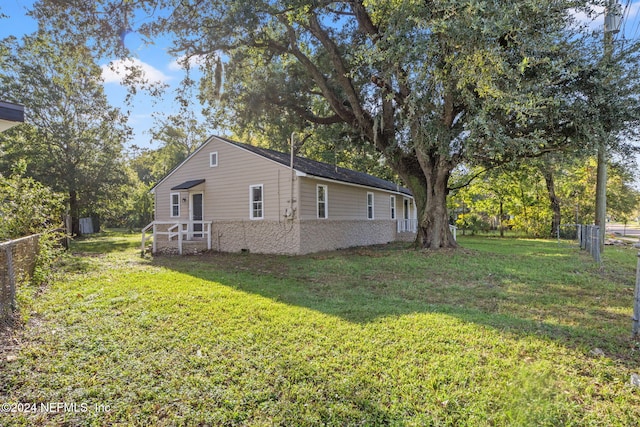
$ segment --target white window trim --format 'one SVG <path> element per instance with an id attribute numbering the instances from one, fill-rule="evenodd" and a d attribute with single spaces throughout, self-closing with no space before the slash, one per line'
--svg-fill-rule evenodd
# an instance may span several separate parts
<path id="1" fill-rule="evenodd" d="M 316 187 L 316 211 L 317 219 L 327 219 L 328 217 L 328 186 L 319 184 Z M 318 191 L 321 186 L 324 190 L 324 200 L 321 202 L 324 203 L 324 217 L 319 216 L 319 208 L 320 204 L 319 195 Z"/>
<path id="2" fill-rule="evenodd" d="M 367 192 L 367 219 L 371 220 L 375 219 L 375 210 L 374 205 L 375 207 L 374 200 L 374 193 L 372 192 Z M 369 216 L 369 206 L 371 209 L 371 216 Z M 369 196 L 371 196 L 371 204 L 369 204 Z"/>
<path id="3" fill-rule="evenodd" d="M 210 152 L 209 155 L 210 163 L 210 167 L 217 167 L 218 165 L 218 153 L 217 151 L 215 152 Z M 215 162 L 214 160 L 215 158 Z"/>
<path id="4" fill-rule="evenodd" d="M 249 216 L 251 220 L 260 220 L 264 219 L 265 210 L 264 201 L 264 184 L 256 184 L 254 185 L 250 185 L 249 190 L 250 188 L 249 195 L 249 211 L 250 215 Z M 254 216 L 253 207 L 253 188 L 261 188 L 261 197 L 262 195 L 261 202 L 261 216 Z"/>
<path id="5" fill-rule="evenodd" d="M 391 195 L 390 198 L 390 216 L 392 220 L 395 220 L 397 217 L 396 203 L 396 199 L 395 195 Z"/>
<path id="6" fill-rule="evenodd" d="M 176 218 L 180 217 L 181 213 L 181 194 L 178 192 L 173 192 L 171 193 L 170 194 L 170 217 L 172 218 Z M 172 214 L 174 213 L 174 206 L 178 206 L 178 214 L 176 215 Z M 173 203 L 174 197 L 174 196 L 178 196 L 177 197 L 178 202 L 177 205 Z"/>

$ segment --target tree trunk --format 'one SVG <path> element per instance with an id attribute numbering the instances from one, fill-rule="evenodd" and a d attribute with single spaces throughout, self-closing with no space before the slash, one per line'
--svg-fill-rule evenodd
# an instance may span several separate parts
<path id="1" fill-rule="evenodd" d="M 69 192 L 69 209 L 71 217 L 71 235 L 76 236 L 80 235 L 79 220 L 79 210 L 77 197 L 77 193 L 74 189 Z"/>
<path id="2" fill-rule="evenodd" d="M 551 238 L 557 235 L 560 227 L 561 219 L 561 205 L 560 200 L 557 196 L 555 192 L 555 187 L 553 175 L 552 171 L 548 168 L 544 168 L 543 173 L 546 184 L 551 209 L 553 213 L 551 228 Z"/>
<path id="3" fill-rule="evenodd" d="M 447 207 L 448 183 L 451 169 L 451 165 L 438 155 L 425 156 L 418 154 L 418 159 L 422 169 L 424 186 L 420 189 L 411 188 L 414 194 L 418 210 L 418 227 L 417 242 L 420 247 L 427 249 L 456 248 L 457 244 L 449 228 L 449 217 Z"/>
<path id="4" fill-rule="evenodd" d="M 428 198 L 419 220 L 418 234 L 417 239 L 421 247 L 427 249 L 455 248 L 457 245 L 449 228 L 448 215 L 446 203 L 447 190 L 446 187 L 434 187 L 433 191 Z"/>

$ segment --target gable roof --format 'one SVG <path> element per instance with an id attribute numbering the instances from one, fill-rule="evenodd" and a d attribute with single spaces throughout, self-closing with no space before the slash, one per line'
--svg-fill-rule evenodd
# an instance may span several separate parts
<path id="1" fill-rule="evenodd" d="M 405 194 L 412 195 L 410 190 L 392 182 L 364 173 L 309 159 L 303 157 L 295 156 L 293 164 L 295 170 L 316 177 L 381 189 Z M 268 159 L 289 167 L 291 159 L 290 154 L 237 142 L 221 137 L 216 137 L 222 140 L 236 146 Z"/>
<path id="2" fill-rule="evenodd" d="M 364 173 L 309 159 L 302 157 L 294 156 L 294 170 L 301 172 L 309 176 L 385 190 L 413 196 L 409 189 L 392 182 Z M 198 148 L 186 159 L 172 170 L 162 179 L 152 187 L 151 192 L 154 192 L 157 187 L 213 140 L 217 139 L 245 150 L 262 157 L 288 167 L 290 166 L 290 153 L 284 153 L 231 140 L 227 138 L 218 136 L 212 136 Z M 177 186 L 179 187 L 192 184 L 191 180 Z"/>

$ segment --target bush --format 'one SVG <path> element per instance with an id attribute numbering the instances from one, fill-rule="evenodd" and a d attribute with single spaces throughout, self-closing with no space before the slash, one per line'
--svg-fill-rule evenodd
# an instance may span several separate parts
<path id="1" fill-rule="evenodd" d="M 49 229 L 59 227 L 64 210 L 63 199 L 62 195 L 54 192 L 49 188 L 30 178 L 24 177 L 19 174 L 13 174 L 9 179 L 0 175 L 0 240 L 6 240 L 39 233 Z"/>
<path id="2" fill-rule="evenodd" d="M 35 270 L 31 280 L 32 284 L 38 286 L 48 281 L 52 273 L 52 265 L 60 250 L 63 233 L 53 230 L 60 227 L 62 216 L 64 211 L 63 196 L 33 179 L 22 176 L 19 171 L 8 178 L 0 175 L 0 240 L 8 240 L 34 234 L 40 234 L 38 253 Z M 18 164 L 17 169 L 25 170 Z"/>

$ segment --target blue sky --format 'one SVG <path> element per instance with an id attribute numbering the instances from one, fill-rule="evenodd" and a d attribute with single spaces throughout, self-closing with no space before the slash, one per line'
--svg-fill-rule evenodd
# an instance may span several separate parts
<path id="1" fill-rule="evenodd" d="M 178 106 L 174 99 L 173 93 L 184 75 L 174 58 L 165 51 L 169 43 L 165 40 L 156 40 L 154 45 L 146 47 L 135 33 L 131 33 L 126 36 L 125 42 L 128 48 L 134 52 L 135 56 L 132 60 L 143 69 L 150 81 L 158 81 L 169 85 L 163 100 L 153 99 L 140 90 L 133 100 L 132 106 L 124 104 L 126 90 L 120 83 L 120 77 L 111 71 L 108 66 L 109 58 L 97 62 L 103 69 L 104 88 L 109 101 L 114 106 L 124 111 L 130 111 L 129 124 L 134 129 L 134 138 L 127 143 L 128 147 L 134 144 L 142 148 L 155 148 L 156 144 L 151 145 L 149 131 L 158 125 L 154 122 L 153 115 L 164 114 L 168 115 L 178 112 Z M 0 39 L 12 35 L 17 37 L 37 31 L 37 25 L 35 21 L 26 15 L 26 11 L 31 8 L 34 0 L 2 0 L 0 11 L 10 18 L 0 20 Z M 115 62 L 116 68 L 122 68 L 120 62 Z M 199 112 L 199 106 L 196 101 L 195 107 Z"/>
<path id="2" fill-rule="evenodd" d="M 130 50 L 134 52 L 135 56 L 132 60 L 140 66 L 151 81 L 158 81 L 169 85 L 162 100 L 153 99 L 140 90 L 133 100 L 132 106 L 124 103 L 126 92 L 124 87 L 120 85 L 120 77 L 109 70 L 107 66 L 109 58 L 99 61 L 104 70 L 103 74 L 105 91 L 111 104 L 125 111 L 131 111 L 129 118 L 129 125 L 134 129 L 134 137 L 127 145 L 136 145 L 142 148 L 155 148 L 150 142 L 151 138 L 150 132 L 156 125 L 153 118 L 154 114 L 173 114 L 178 112 L 178 106 L 174 99 L 173 91 L 177 88 L 182 78 L 183 74 L 174 57 L 167 53 L 168 40 L 155 40 L 155 45 L 145 46 L 134 32 L 126 36 L 125 42 Z M 12 35 L 19 37 L 37 30 L 37 23 L 27 16 L 26 12 L 33 4 L 34 0 L 2 0 L 0 11 L 10 18 L 0 20 L 0 39 Z M 623 0 L 621 4 L 625 13 L 624 25 L 622 34 L 629 38 L 640 38 L 640 19 L 639 14 L 640 0 L 629 1 Z M 602 29 L 602 15 L 593 20 L 583 16 L 578 18 L 586 22 L 594 29 Z M 199 111 L 199 104 L 194 101 L 194 108 Z M 122 65 L 117 61 L 116 68 Z"/>

